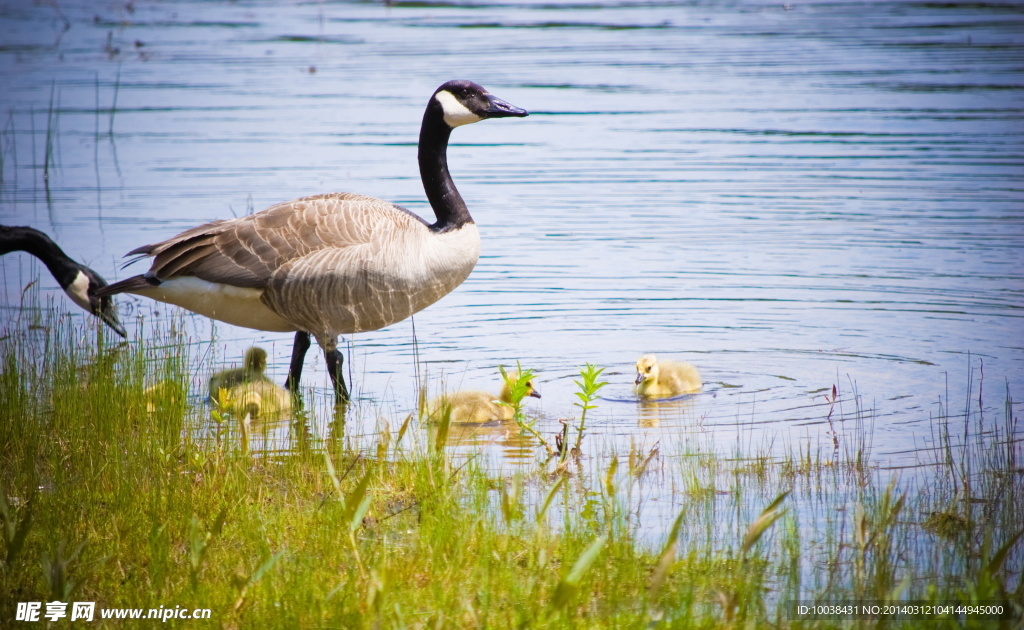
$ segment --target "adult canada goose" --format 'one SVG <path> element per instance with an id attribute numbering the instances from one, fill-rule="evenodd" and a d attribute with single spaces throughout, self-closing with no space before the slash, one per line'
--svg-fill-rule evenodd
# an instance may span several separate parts
<path id="1" fill-rule="evenodd" d="M 31 227 L 12 227 L 0 225 L 0 256 L 13 251 L 25 251 L 42 261 L 67 295 L 74 303 L 98 317 L 121 337 L 126 337 L 126 332 L 120 324 L 115 304 L 109 296 L 97 296 L 97 290 L 108 286 L 106 281 L 93 270 L 70 259 L 57 244 L 44 233 Z"/>
<path id="2" fill-rule="evenodd" d="M 637 375 L 635 381 L 637 395 L 646 398 L 665 398 L 687 393 L 699 391 L 702 385 L 701 377 L 696 367 L 688 363 L 669 361 L 659 361 L 655 355 L 650 354 L 640 357 L 636 364 Z"/>
<path id="3" fill-rule="evenodd" d="M 379 199 L 348 193 L 317 195 L 279 204 L 247 217 L 212 222 L 186 231 L 166 241 L 137 248 L 128 254 L 155 257 L 149 271 L 109 286 L 102 295 L 129 292 L 176 305 L 233 325 L 274 332 L 297 331 L 286 387 L 297 388 L 311 333 L 324 350 L 327 369 L 340 401 L 348 399 L 337 342 L 338 334 L 372 331 L 391 325 L 434 303 L 459 285 L 473 269 L 479 256 L 479 232 L 449 173 L 445 154 L 452 128 L 489 118 L 524 117 L 528 113 L 497 98 L 475 83 L 455 80 L 441 85 L 428 100 L 420 131 L 418 157 L 422 183 L 437 220 L 431 224 L 403 208 Z"/>
<path id="4" fill-rule="evenodd" d="M 462 423 L 480 423 L 492 421 L 505 421 L 513 419 L 514 409 L 509 405 L 512 401 L 511 391 L 508 382 L 504 382 L 498 397 L 488 392 L 476 390 L 462 391 L 437 397 L 429 405 L 429 415 L 436 420 L 447 408 L 451 408 L 451 421 Z M 536 398 L 542 398 L 531 379 L 527 384 L 527 395 Z M 518 381 L 519 372 L 511 372 L 508 377 L 513 384 Z M 499 405 L 496 400 L 509 404 Z"/>

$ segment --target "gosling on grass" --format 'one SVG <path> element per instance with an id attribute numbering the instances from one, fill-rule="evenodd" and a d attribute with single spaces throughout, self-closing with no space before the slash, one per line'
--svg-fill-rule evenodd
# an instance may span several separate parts
<path id="1" fill-rule="evenodd" d="M 243 362 L 243 367 L 224 370 L 213 375 L 210 379 L 210 388 L 209 397 L 212 402 L 220 403 L 220 391 L 225 390 L 226 410 L 241 416 L 248 414 L 252 419 L 269 417 L 287 413 L 291 408 L 291 397 L 288 391 L 278 386 L 264 374 L 267 362 L 267 354 L 262 348 L 252 347 L 246 351 Z"/>
<path id="2" fill-rule="evenodd" d="M 513 419 L 514 410 L 511 405 L 512 399 L 509 383 L 502 384 L 501 392 L 497 398 L 489 392 L 477 390 L 462 391 L 437 397 L 430 403 L 430 418 L 439 419 L 448 406 L 451 410 L 451 421 L 457 423 L 482 423 L 494 421 L 508 421 Z M 542 398 L 532 379 L 527 384 L 527 395 L 536 398 Z M 518 379 L 518 372 L 511 372 L 508 379 L 514 384 Z M 495 400 L 508 404 L 497 404 Z"/>
<path id="3" fill-rule="evenodd" d="M 636 364 L 637 375 L 635 381 L 635 390 L 638 395 L 644 398 L 667 398 L 687 393 L 699 391 L 702 386 L 702 380 L 696 367 L 688 363 L 669 361 L 659 361 L 655 355 L 649 354 L 639 358 Z"/>

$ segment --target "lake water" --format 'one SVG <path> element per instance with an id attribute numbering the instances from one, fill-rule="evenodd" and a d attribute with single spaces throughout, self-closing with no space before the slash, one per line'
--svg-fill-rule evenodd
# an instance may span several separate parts
<path id="1" fill-rule="evenodd" d="M 414 317 L 418 352 L 429 386 L 498 388 L 497 364 L 534 368 L 543 397 L 527 406 L 546 434 L 574 415 L 576 368 L 586 362 L 606 367 L 605 399 L 589 419 L 593 445 L 704 439 L 729 449 L 736 444 L 831 450 L 825 395 L 836 384 L 843 402 L 833 419 L 859 416 L 872 428 L 873 457 L 882 468 L 914 465 L 931 442 L 941 402 L 960 412 L 983 378 L 986 417 L 1001 418 L 1006 392 L 1024 397 L 1024 7 L 1009 3 L 483 2 L 114 2 L 4 3 L 0 8 L 0 99 L 2 171 L 0 223 L 37 226 L 110 281 L 144 271 L 144 264 L 120 270 L 124 253 L 198 224 L 318 192 L 349 191 L 378 196 L 430 217 L 417 172 L 415 144 L 423 107 L 436 86 L 452 77 L 475 80 L 532 115 L 457 129 L 449 153 L 450 169 L 482 232 L 482 257 L 473 275 L 451 295 Z M 349 420 L 352 435 L 373 433 L 382 417 L 394 426 L 415 406 L 416 368 L 411 321 L 352 337 L 348 363 L 358 399 Z M 646 352 L 699 365 L 706 383 L 703 393 L 672 403 L 639 405 L 632 396 L 633 362 Z M 273 375 L 284 382 L 292 338 L 194 320 L 196 339 L 216 338 L 214 368 L 240 361 L 244 348 L 257 343 L 271 351 Z M 16 316 L 21 288 L 38 275 L 50 295 L 61 295 L 45 268 L 13 253 L 0 260 L 4 285 L 3 327 Z M 492 426 L 469 440 L 504 467 L 522 461 L 524 442 Z M 165 306 L 121 295 L 122 314 L 131 332 L 138 316 L 165 317 Z M 326 387 L 322 359 L 310 352 L 304 383 Z"/>

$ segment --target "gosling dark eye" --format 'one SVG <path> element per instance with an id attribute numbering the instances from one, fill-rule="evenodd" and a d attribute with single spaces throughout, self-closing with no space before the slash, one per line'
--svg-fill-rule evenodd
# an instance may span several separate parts
<path id="1" fill-rule="evenodd" d="M 651 367 L 647 367 L 646 370 L 648 372 L 652 371 L 651 370 Z"/>

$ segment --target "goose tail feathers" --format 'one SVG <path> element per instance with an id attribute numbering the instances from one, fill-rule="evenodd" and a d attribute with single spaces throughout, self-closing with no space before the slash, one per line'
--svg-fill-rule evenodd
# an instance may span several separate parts
<path id="1" fill-rule="evenodd" d="M 96 290 L 96 295 L 100 298 L 128 292 L 133 292 L 159 286 L 160 282 L 158 279 L 142 275 L 137 275 Z"/>

